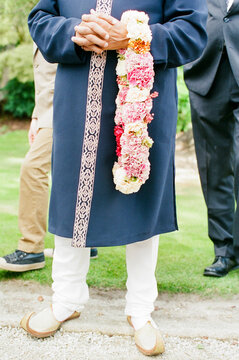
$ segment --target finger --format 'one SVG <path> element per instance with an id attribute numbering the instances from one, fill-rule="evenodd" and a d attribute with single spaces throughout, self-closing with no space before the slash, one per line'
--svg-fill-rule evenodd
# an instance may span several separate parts
<path id="1" fill-rule="evenodd" d="M 86 51 L 93 51 L 97 53 L 98 54 L 102 54 L 103 50 L 103 49 L 99 47 L 94 44 L 93 44 L 85 38 L 83 37 L 72 37 L 72 41 L 82 48 L 87 49 Z"/>
<path id="2" fill-rule="evenodd" d="M 82 46 L 82 49 L 85 51 L 91 51 L 90 47 L 84 46 Z"/>
<path id="3" fill-rule="evenodd" d="M 92 51 L 98 54 L 102 54 L 103 52 L 104 51 L 100 48 L 94 45 L 90 45 L 92 46 L 85 46 L 81 47 L 86 51 L 90 51 L 92 52 Z"/>
<path id="4" fill-rule="evenodd" d="M 92 32 L 98 35 L 102 38 L 106 40 L 110 39 L 109 38 L 109 35 L 107 31 L 100 26 L 99 24 L 91 22 L 89 22 L 87 23 L 88 27 L 92 30 Z"/>
<path id="5" fill-rule="evenodd" d="M 109 22 L 105 20 L 100 18 L 97 13 L 97 15 L 90 14 L 86 14 L 82 16 L 82 20 L 86 23 L 92 22 L 95 23 L 99 24 L 99 25 L 105 29 L 107 29 L 111 24 L 107 23 Z"/>
<path id="6" fill-rule="evenodd" d="M 90 23 L 84 23 L 87 25 L 83 26 L 75 26 L 74 30 L 76 31 L 76 35 L 77 37 L 77 33 L 81 35 L 95 34 L 98 35 L 104 39 L 108 40 L 109 39 L 109 35 L 107 31 L 104 30 L 101 26 L 96 23 L 92 23 L 88 22 Z"/>
<path id="7" fill-rule="evenodd" d="M 108 43 L 97 36 L 92 34 L 87 35 L 83 36 L 91 43 L 100 47 L 100 48 L 104 48 L 108 47 Z"/>
<path id="8" fill-rule="evenodd" d="M 81 35 L 86 35 L 92 33 L 91 27 L 90 29 L 88 26 L 75 26 L 74 30 L 75 30 L 77 36 L 77 32 L 78 33 Z"/>
<path id="9" fill-rule="evenodd" d="M 79 37 L 73 36 L 71 39 L 73 42 L 79 46 L 88 46 L 92 45 L 92 43 L 84 37 Z"/>
<path id="10" fill-rule="evenodd" d="M 114 25 L 118 23 L 119 21 L 119 20 L 115 18 L 110 15 L 109 15 L 102 13 L 98 13 L 97 16 L 101 19 L 107 21 L 109 24 Z"/>

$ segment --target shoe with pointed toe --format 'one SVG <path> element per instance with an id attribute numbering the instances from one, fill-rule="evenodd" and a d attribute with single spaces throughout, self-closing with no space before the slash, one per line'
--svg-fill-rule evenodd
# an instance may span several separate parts
<path id="1" fill-rule="evenodd" d="M 164 342 L 162 336 L 153 321 L 148 321 L 143 327 L 137 330 L 134 329 L 135 333 L 134 334 L 135 343 L 137 347 L 140 352 L 147 356 L 153 356 L 158 355 L 164 352 L 165 350 Z M 134 328 L 130 316 L 128 316 L 127 319 L 130 325 Z"/>
<path id="2" fill-rule="evenodd" d="M 42 338 L 48 337 L 54 335 L 57 330 L 59 330 L 63 322 L 74 319 L 78 318 L 81 314 L 79 312 L 75 312 L 69 317 L 65 321 L 60 321 L 56 320 L 51 307 L 45 309 L 38 313 L 32 312 L 29 313 L 24 316 L 19 325 L 28 333 L 33 337 Z"/>

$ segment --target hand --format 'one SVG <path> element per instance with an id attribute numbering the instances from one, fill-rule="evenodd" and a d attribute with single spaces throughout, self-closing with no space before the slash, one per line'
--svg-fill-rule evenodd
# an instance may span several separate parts
<path id="1" fill-rule="evenodd" d="M 111 25 L 108 31 L 109 35 L 108 45 L 107 50 L 113 50 L 126 49 L 128 45 L 128 40 L 129 42 L 127 27 L 120 21 L 110 15 L 105 14 L 103 13 L 99 13 L 98 16 L 101 20 L 103 20 L 107 21 Z"/>
<path id="2" fill-rule="evenodd" d="M 76 33 L 74 37 L 72 37 L 72 41 L 82 48 L 87 51 L 93 51 L 99 54 L 103 52 L 108 45 L 109 33 L 108 35 L 107 29 L 110 25 L 104 20 L 102 20 L 95 16 L 94 16 L 92 21 L 85 23 L 83 20 L 80 25 L 76 26 L 75 29 Z"/>
<path id="3" fill-rule="evenodd" d="M 101 13 L 97 14 L 92 9 L 90 15 L 83 15 L 82 19 L 85 23 L 86 25 L 91 24 L 97 23 L 101 25 L 107 32 L 109 36 L 108 41 L 108 45 L 107 47 L 105 43 L 104 49 L 107 50 L 116 50 L 124 48 L 127 48 L 128 43 L 128 39 L 129 40 L 127 36 L 128 32 L 126 26 L 112 16 Z M 87 35 L 84 37 L 87 38 Z"/>
<path id="4" fill-rule="evenodd" d="M 33 118 L 31 122 L 28 134 L 28 138 L 30 146 L 32 145 L 34 141 L 39 129 L 38 126 L 38 120 L 35 118 Z"/>
<path id="5" fill-rule="evenodd" d="M 93 51 L 100 55 L 104 50 L 115 50 L 127 47 L 128 42 L 126 26 L 121 23 L 120 21 L 109 15 L 103 14 L 98 14 L 93 10 L 91 10 L 91 14 L 87 15 L 83 15 L 81 24 L 75 27 L 76 34 L 72 39 L 77 45 L 82 47 L 86 51 Z"/>

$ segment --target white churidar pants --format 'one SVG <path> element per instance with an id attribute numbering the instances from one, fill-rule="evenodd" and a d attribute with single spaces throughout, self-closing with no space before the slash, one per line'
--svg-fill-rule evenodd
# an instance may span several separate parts
<path id="1" fill-rule="evenodd" d="M 55 236 L 55 246 L 52 271 L 53 285 L 52 284 L 53 294 L 52 304 L 54 315 L 58 321 L 62 321 L 69 317 L 75 311 L 81 312 L 89 297 L 88 287 L 86 283 L 86 278 L 89 267 L 90 259 L 90 248 L 73 248 L 71 245 L 72 239 Z M 126 246 L 126 259 L 128 276 L 126 285 L 127 289 L 125 314 L 134 318 L 149 319 L 151 313 L 154 309 L 154 302 L 158 295 L 156 278 L 155 277 L 155 272 L 157 261 L 159 236 L 157 235 L 147 240 L 127 245 Z"/>

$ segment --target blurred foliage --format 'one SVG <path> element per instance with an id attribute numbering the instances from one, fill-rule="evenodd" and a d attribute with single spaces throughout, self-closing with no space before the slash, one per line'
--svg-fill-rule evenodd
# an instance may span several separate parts
<path id="1" fill-rule="evenodd" d="M 31 42 L 27 24 L 27 18 L 30 11 L 34 6 L 37 2 L 37 0 L 0 0 L 0 45 L 8 47 L 12 45 L 16 46 L 22 43 L 27 42 Z"/>
<path id="2" fill-rule="evenodd" d="M 16 78 L 10 80 L 7 84 L 2 90 L 4 93 L 5 102 L 4 100 L 3 110 L 10 113 L 15 117 L 19 118 L 30 117 L 32 113 L 34 106 L 34 86 L 33 82 L 27 81 L 29 82 L 22 83 Z"/>
<path id="3" fill-rule="evenodd" d="M 178 68 L 178 79 L 177 83 L 178 89 L 178 117 L 177 128 L 177 132 L 186 131 L 191 127 L 191 120 L 190 109 L 189 96 L 188 91 L 183 78 L 183 67 Z"/>
<path id="4" fill-rule="evenodd" d="M 33 80 L 32 63 L 32 41 L 29 32 L 27 22 L 27 18 L 30 11 L 38 1 L 36 0 L 0 0 L 0 83 L 10 80 L 16 77 L 23 82 Z"/>
<path id="5" fill-rule="evenodd" d="M 0 84 L 4 87 L 1 91 L 0 95 L 2 100 L 1 106 L 4 111 L 12 113 L 16 117 L 30 117 L 34 104 L 34 89 L 33 80 L 32 57 L 32 41 L 29 32 L 27 22 L 27 18 L 30 11 L 38 1 L 36 0 L 0 0 Z"/>
<path id="6" fill-rule="evenodd" d="M 33 49 L 32 43 L 23 43 L 18 46 L 0 53 L 0 78 L 2 78 L 4 74 L 9 79 L 18 78 L 19 81 L 24 82 L 29 81 L 33 81 L 32 59 Z"/>

